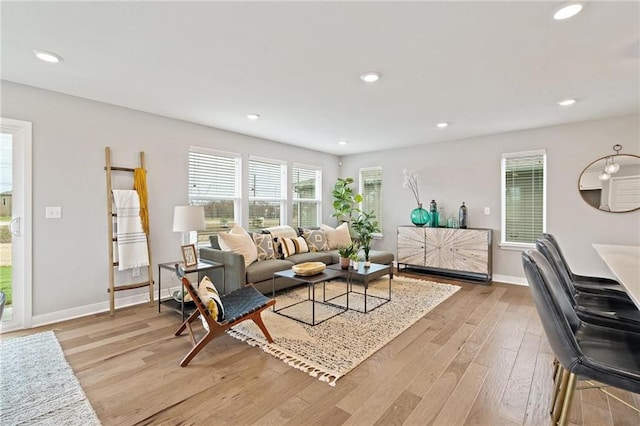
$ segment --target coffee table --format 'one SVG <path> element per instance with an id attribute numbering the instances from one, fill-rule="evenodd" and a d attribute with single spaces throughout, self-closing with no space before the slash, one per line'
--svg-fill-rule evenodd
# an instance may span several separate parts
<path id="1" fill-rule="evenodd" d="M 357 269 L 350 267 L 346 270 L 348 278 L 348 293 L 354 293 L 364 295 L 364 310 L 357 309 L 348 307 L 348 295 L 347 298 L 347 308 L 353 310 L 363 313 L 367 313 L 391 301 L 391 278 L 392 266 L 372 263 L 369 267 L 365 267 L 362 262 Z M 368 294 L 369 282 L 385 275 L 389 275 L 388 288 L 388 298 L 381 297 Z M 367 308 L 367 302 L 369 298 L 379 299 L 383 302 L 370 309 Z M 353 291 L 353 281 L 363 282 L 364 292 Z M 326 270 L 342 270 L 339 264 L 328 265 Z"/>
<path id="2" fill-rule="evenodd" d="M 283 271 L 277 272 L 273 274 L 272 283 L 272 295 L 275 299 L 275 279 L 279 277 L 284 277 L 295 281 L 299 283 L 307 285 L 307 299 L 276 309 L 277 304 L 273 306 L 273 312 L 308 325 L 314 326 L 343 313 L 349 309 L 348 290 L 349 280 L 346 281 L 347 293 L 346 307 L 328 303 L 326 299 L 325 283 L 331 280 L 344 277 L 348 275 L 346 271 L 330 269 L 325 269 L 323 272 L 309 276 L 302 276 L 298 275 L 291 269 Z M 283 311 L 303 303 L 311 302 L 312 318 L 311 323 L 305 320 L 285 313 Z M 333 310 L 337 308 L 338 312 L 319 321 L 316 321 L 316 306 L 317 304 L 329 307 Z M 320 283 L 323 283 L 323 294 L 322 301 L 316 299 L 315 285 Z"/>

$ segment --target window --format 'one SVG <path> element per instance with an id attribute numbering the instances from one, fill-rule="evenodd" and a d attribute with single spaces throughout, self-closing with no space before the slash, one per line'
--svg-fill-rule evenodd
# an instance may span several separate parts
<path id="1" fill-rule="evenodd" d="M 210 235 L 214 235 L 221 230 L 227 230 L 239 221 L 239 208 L 241 196 L 240 191 L 240 171 L 241 163 L 239 154 L 228 153 L 197 147 L 190 147 L 188 164 L 189 170 L 189 202 L 193 205 L 203 205 L 205 213 L 206 231 L 198 231 L 198 243 L 208 243 Z"/>
<path id="2" fill-rule="evenodd" d="M 315 227 L 319 226 L 319 219 L 321 216 L 321 179 L 322 173 L 320 169 L 310 166 L 294 165 L 292 170 L 293 194 L 293 204 L 291 225 L 295 227 Z"/>
<path id="3" fill-rule="evenodd" d="M 502 226 L 501 245 L 517 247 L 531 247 L 535 241 L 546 229 L 546 152 L 542 150 L 507 154 L 502 155 L 502 207 Z"/>
<path id="4" fill-rule="evenodd" d="M 282 218 L 284 217 L 286 196 L 286 163 L 275 160 L 263 159 L 254 157 L 249 159 L 249 180 L 248 187 L 249 209 L 249 230 L 256 231 L 266 227 L 277 226 L 283 224 Z"/>
<path id="5" fill-rule="evenodd" d="M 362 168 L 359 172 L 359 192 L 363 198 L 360 209 L 365 212 L 373 212 L 381 230 L 382 228 L 383 219 L 382 214 L 382 167 L 371 167 L 369 168 Z"/>

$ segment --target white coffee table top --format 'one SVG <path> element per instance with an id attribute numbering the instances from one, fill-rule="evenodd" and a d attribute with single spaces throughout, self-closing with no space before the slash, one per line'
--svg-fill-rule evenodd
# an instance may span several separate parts
<path id="1" fill-rule="evenodd" d="M 594 248 L 629 294 L 636 305 L 640 310 L 640 246 L 607 245 L 603 244 L 592 244 Z"/>

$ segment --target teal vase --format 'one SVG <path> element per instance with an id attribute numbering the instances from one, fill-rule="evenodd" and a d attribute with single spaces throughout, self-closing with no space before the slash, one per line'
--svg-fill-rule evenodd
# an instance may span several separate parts
<path id="1" fill-rule="evenodd" d="M 429 212 L 422 208 L 422 204 L 419 204 L 418 207 L 411 212 L 411 222 L 416 226 L 422 227 L 429 223 L 430 217 Z"/>

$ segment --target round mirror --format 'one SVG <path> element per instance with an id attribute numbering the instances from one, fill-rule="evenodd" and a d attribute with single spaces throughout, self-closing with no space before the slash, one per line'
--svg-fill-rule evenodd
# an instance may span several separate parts
<path id="1" fill-rule="evenodd" d="M 617 154 L 601 158 L 593 162 L 584 169 L 579 179 L 579 191 L 582 197 L 587 204 L 602 211 L 618 213 L 634 211 L 640 208 L 640 157 L 635 155 Z"/>

